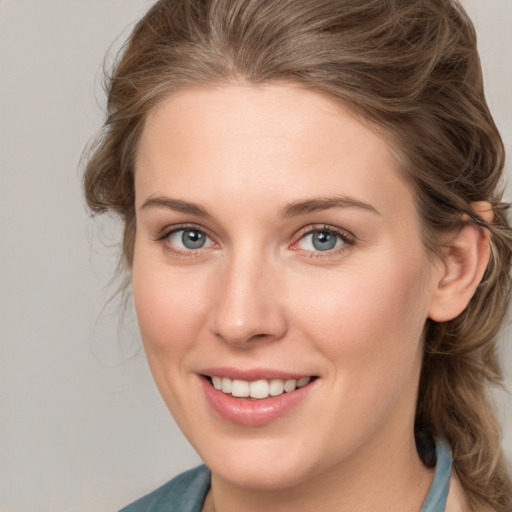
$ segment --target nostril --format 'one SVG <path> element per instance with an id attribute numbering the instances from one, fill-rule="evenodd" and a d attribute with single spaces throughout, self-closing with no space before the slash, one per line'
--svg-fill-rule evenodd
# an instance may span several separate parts
<path id="1" fill-rule="evenodd" d="M 266 337 L 267 336 L 269 335 L 262 333 L 260 334 L 256 334 L 252 336 L 249 340 L 250 341 L 256 339 L 261 339 Z"/>

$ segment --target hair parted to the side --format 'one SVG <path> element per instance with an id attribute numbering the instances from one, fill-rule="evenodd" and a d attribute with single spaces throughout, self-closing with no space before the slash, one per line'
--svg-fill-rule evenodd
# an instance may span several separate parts
<path id="1" fill-rule="evenodd" d="M 414 191 L 423 226 L 424 243 L 434 255 L 439 248 L 440 235 L 456 228 L 465 214 L 491 233 L 491 259 L 483 280 L 465 311 L 452 321 L 441 323 L 429 322 L 425 329 L 425 354 L 420 384 L 416 418 L 417 427 L 428 434 L 447 438 L 454 452 L 454 466 L 474 511 L 483 506 L 499 512 L 512 510 L 512 486 L 501 449 L 500 428 L 487 393 L 489 383 L 501 384 L 502 376 L 495 350 L 496 338 L 509 302 L 512 238 L 499 188 L 504 162 L 503 145 L 486 103 L 473 25 L 456 0 L 159 0 L 135 27 L 107 83 L 108 102 L 106 123 L 87 159 L 84 181 L 86 199 L 92 212 L 116 211 L 125 222 L 123 254 L 127 269 L 131 266 L 136 225 L 134 206 L 134 165 L 138 142 L 147 114 L 174 90 L 200 85 L 290 83 L 311 89 L 335 99 L 382 132 L 391 145 L 406 179 Z M 472 201 L 490 201 L 495 215 L 491 225 L 485 225 L 471 210 Z"/>

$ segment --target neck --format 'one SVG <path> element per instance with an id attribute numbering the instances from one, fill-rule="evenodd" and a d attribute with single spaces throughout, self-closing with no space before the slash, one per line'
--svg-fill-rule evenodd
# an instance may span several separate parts
<path id="1" fill-rule="evenodd" d="M 401 510 L 419 510 L 433 479 L 433 471 L 425 468 L 418 457 L 412 432 L 409 437 L 405 433 L 395 432 L 395 442 L 384 444 L 376 442 L 355 452 L 341 463 L 287 489 L 272 490 L 241 488 L 212 474 L 212 487 L 203 511 L 232 512 L 243 510 L 247 512 L 259 512 L 271 510 L 275 512 L 308 512 L 312 510 L 327 510 L 335 512 L 373 512 L 377 510 L 383 512 Z"/>

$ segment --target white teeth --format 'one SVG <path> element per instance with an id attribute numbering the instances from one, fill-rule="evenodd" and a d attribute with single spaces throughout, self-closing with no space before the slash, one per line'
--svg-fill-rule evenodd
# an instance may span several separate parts
<path id="1" fill-rule="evenodd" d="M 249 390 L 249 395 L 253 398 L 262 399 L 268 397 L 269 393 L 269 385 L 268 381 L 264 380 L 259 380 L 250 383 Z"/>
<path id="2" fill-rule="evenodd" d="M 288 393 L 305 386 L 311 381 L 311 377 L 304 377 L 297 380 L 295 379 L 276 379 L 268 380 L 262 379 L 250 382 L 238 379 L 232 379 L 225 377 L 212 376 L 211 379 L 214 387 L 226 394 L 230 394 L 235 397 L 244 398 L 263 399 L 269 396 L 278 396 L 284 393 Z"/>
<path id="3" fill-rule="evenodd" d="M 222 382 L 221 389 L 223 393 L 227 393 L 227 394 L 231 393 L 232 389 L 232 380 L 224 377 L 223 379 L 222 377 Z"/>
<path id="4" fill-rule="evenodd" d="M 232 381 L 232 383 L 231 394 L 236 397 L 248 397 L 249 395 L 249 382 L 241 380 L 236 380 L 236 379 Z"/>
<path id="5" fill-rule="evenodd" d="M 272 396 L 277 396 L 283 394 L 284 390 L 284 381 L 280 379 L 274 379 L 270 381 L 269 390 L 269 394 Z"/>
<path id="6" fill-rule="evenodd" d="M 309 378 L 311 377 L 304 377 L 298 380 L 297 381 L 297 388 L 303 387 L 309 383 L 311 379 Z"/>
<path id="7" fill-rule="evenodd" d="M 296 388 L 296 380 L 294 379 L 289 379 L 285 381 L 284 386 L 284 391 L 289 392 L 294 391 Z"/>

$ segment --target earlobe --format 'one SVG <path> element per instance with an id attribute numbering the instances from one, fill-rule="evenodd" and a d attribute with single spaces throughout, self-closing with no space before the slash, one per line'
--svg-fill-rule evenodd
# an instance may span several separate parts
<path id="1" fill-rule="evenodd" d="M 489 260 L 490 252 L 490 234 L 488 230 L 472 221 L 468 215 L 464 215 L 459 229 L 449 241 L 444 253 L 441 263 L 440 277 L 436 285 L 429 311 L 429 317 L 433 320 L 439 322 L 449 321 L 463 312 L 476 290 L 482 279 Z M 491 204 L 483 201 L 472 204 L 473 212 L 488 224 L 492 222 L 493 216 Z"/>

